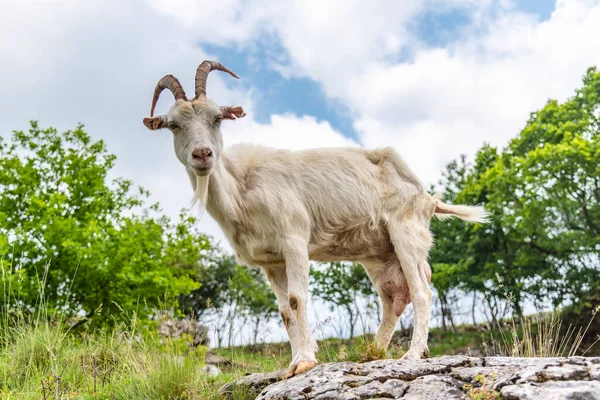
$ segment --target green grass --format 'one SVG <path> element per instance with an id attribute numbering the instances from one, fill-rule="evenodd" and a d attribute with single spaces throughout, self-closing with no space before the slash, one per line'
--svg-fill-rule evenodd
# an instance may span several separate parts
<path id="1" fill-rule="evenodd" d="M 142 325 L 134 319 L 108 333 L 102 331 L 88 332 L 70 332 L 64 323 L 35 321 L 34 323 L 4 324 L 2 330 L 2 351 L 0 355 L 0 393 L 4 399 L 197 399 L 219 399 L 217 392 L 222 385 L 249 373 L 280 370 L 288 366 L 290 359 L 289 343 L 278 343 L 214 349 L 215 353 L 232 361 L 231 368 L 222 368 L 222 374 L 212 378 L 203 372 L 206 347 L 193 348 L 185 338 L 177 340 L 160 339 L 150 325 Z M 481 332 L 481 328 L 461 326 L 456 334 L 433 328 L 430 338 L 430 352 L 432 356 L 451 354 L 468 354 L 474 351 L 484 352 L 494 340 L 498 348 L 508 350 L 513 348 L 512 342 L 499 346 L 503 337 L 512 332 Z M 319 342 L 320 350 L 318 356 L 320 362 L 349 361 L 364 362 L 382 358 L 398 358 L 406 349 L 393 344 L 385 354 L 372 347 L 372 334 L 352 340 L 327 339 Z M 525 341 L 535 343 L 541 326 L 538 322 L 517 328 L 525 335 L 516 342 L 520 345 Z M 254 398 L 255 393 L 235 393 L 237 399 Z"/>
<path id="2" fill-rule="evenodd" d="M 47 323 L 40 323 L 33 325 L 20 325 L 3 331 L 3 347 L 0 356 L 0 391 L 4 398 L 27 399 L 81 398 L 98 399 L 180 399 L 193 398 L 203 385 L 200 369 L 204 363 L 205 348 L 190 350 L 184 341 L 165 340 L 160 342 L 157 337 L 132 330 L 111 333 L 79 334 L 67 333 L 66 326 Z"/>
<path id="3" fill-rule="evenodd" d="M 4 399 L 183 399 L 219 400 L 218 389 L 225 384 L 250 373 L 282 370 L 288 366 L 291 356 L 288 342 L 213 349 L 215 353 L 231 361 L 231 366 L 221 368 L 222 373 L 213 378 L 204 372 L 206 347 L 191 347 L 192 338 L 168 339 L 159 337 L 154 322 L 140 321 L 134 316 L 121 315 L 121 323 L 110 328 L 92 330 L 85 324 L 74 330 L 66 321 L 48 312 L 42 299 L 35 313 L 29 315 L 22 310 L 0 313 L 0 396 Z M 582 342 L 589 326 L 596 333 L 594 318 L 599 309 L 590 307 L 592 314 L 590 322 L 578 329 L 563 326 L 562 321 L 556 314 L 545 314 L 518 321 L 503 321 L 499 330 L 491 331 L 479 326 L 459 326 L 456 333 L 439 329 L 431 329 L 429 344 L 431 356 L 454 354 L 479 355 L 546 356 L 563 356 L 586 353 L 592 356 L 600 351 L 597 341 Z M 322 363 L 341 361 L 365 362 L 383 358 L 399 358 L 407 349 L 411 332 L 403 332 L 385 353 L 373 346 L 373 335 L 365 335 L 348 341 L 332 338 L 319 341 L 318 359 Z M 240 400 L 255 398 L 256 393 L 236 392 L 233 397 Z M 486 393 L 474 392 L 483 400 Z"/>

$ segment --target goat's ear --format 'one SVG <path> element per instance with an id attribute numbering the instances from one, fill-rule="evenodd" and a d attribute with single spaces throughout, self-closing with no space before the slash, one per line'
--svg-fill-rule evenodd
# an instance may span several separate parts
<path id="1" fill-rule="evenodd" d="M 168 127 L 167 126 L 167 117 L 163 115 L 159 116 L 153 117 L 147 117 L 143 119 L 143 124 L 150 130 L 156 130 L 164 128 Z"/>
<path id="2" fill-rule="evenodd" d="M 233 107 L 222 107 L 220 108 L 222 113 L 223 118 L 226 119 L 235 120 L 235 119 L 244 117 L 246 114 L 243 110 L 241 106 L 237 106 Z"/>

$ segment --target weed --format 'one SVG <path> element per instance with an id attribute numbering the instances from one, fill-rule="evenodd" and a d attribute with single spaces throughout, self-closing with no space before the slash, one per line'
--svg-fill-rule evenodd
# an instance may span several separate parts
<path id="1" fill-rule="evenodd" d="M 485 375 L 479 374 L 474 377 L 474 381 L 482 386 L 475 387 L 471 384 L 467 384 L 463 385 L 463 390 L 465 390 L 467 395 L 472 400 L 501 400 L 500 394 L 493 389 L 493 387 L 496 377 L 495 373 L 491 375 L 492 380 L 488 387 L 487 379 Z"/>

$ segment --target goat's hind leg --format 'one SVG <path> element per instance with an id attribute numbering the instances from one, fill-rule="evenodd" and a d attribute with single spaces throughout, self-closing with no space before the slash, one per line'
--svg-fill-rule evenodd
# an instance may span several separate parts
<path id="1" fill-rule="evenodd" d="M 401 264 L 403 273 L 410 292 L 410 298 L 413 304 L 414 316 L 414 328 L 410 347 L 408 352 L 401 358 L 411 360 L 419 359 L 428 354 L 428 348 L 427 343 L 428 339 L 432 293 L 429 284 L 429 277 L 427 272 L 430 271 L 427 261 L 428 252 L 432 244 L 432 236 L 426 224 L 416 218 L 397 220 L 390 220 L 388 227 L 391 239 L 397 256 Z"/>
<path id="2" fill-rule="evenodd" d="M 382 350 L 386 350 L 390 342 L 397 325 L 398 320 L 400 316 L 409 302 L 409 296 L 408 287 L 402 273 L 400 264 L 396 257 L 392 256 L 387 262 L 379 261 L 362 262 L 380 298 L 382 306 L 382 316 L 380 324 L 375 337 L 375 344 Z"/>

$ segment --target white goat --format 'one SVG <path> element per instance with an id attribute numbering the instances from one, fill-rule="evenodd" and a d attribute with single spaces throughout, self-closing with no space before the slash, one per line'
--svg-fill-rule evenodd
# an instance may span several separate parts
<path id="1" fill-rule="evenodd" d="M 219 70 L 238 77 L 216 61 L 204 61 L 197 69 L 195 98 L 188 100 L 178 80 L 170 75 L 163 77 L 155 88 L 150 117 L 142 121 L 151 130 L 168 127 L 173 133 L 176 154 L 188 173 L 197 198 L 219 224 L 236 252 L 239 263 L 263 268 L 277 298 L 280 312 L 291 342 L 292 360 L 287 376 L 301 373 L 316 366 L 317 345 L 308 324 L 306 310 L 309 279 L 309 260 L 324 261 L 349 260 L 363 264 L 381 299 L 383 315 L 375 340 L 382 349 L 387 348 L 400 315 L 408 303 L 413 302 L 415 324 L 411 345 L 403 359 L 414 360 L 426 355 L 432 293 L 429 286 L 431 271 L 426 259 L 433 240 L 428 226 L 432 216 L 456 216 L 467 221 L 480 222 L 485 221 L 485 211 L 479 207 L 448 205 L 429 195 L 416 177 L 392 148 L 368 150 L 356 148 L 340 148 L 288 151 L 249 145 L 239 145 L 225 151 L 220 126 L 223 119 L 235 119 L 245 115 L 241 107 L 220 107 L 206 97 L 206 80 L 210 71 Z M 161 91 L 167 87 L 177 100 L 166 115 L 153 117 L 153 112 Z"/>

